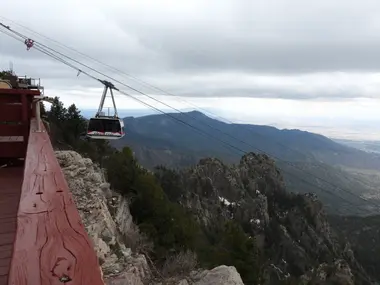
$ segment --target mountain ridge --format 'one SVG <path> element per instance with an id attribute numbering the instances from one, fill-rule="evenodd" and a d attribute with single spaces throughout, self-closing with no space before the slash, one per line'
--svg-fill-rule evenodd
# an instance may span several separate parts
<path id="1" fill-rule="evenodd" d="M 202 158 L 211 156 L 222 159 L 225 163 L 236 163 L 243 154 L 251 151 L 265 153 L 274 158 L 283 172 L 288 185 L 292 185 L 292 191 L 301 193 L 316 192 L 327 206 L 333 209 L 339 198 L 331 196 L 330 191 L 355 205 L 355 214 L 364 215 L 369 211 L 374 212 L 373 207 L 369 207 L 362 199 L 347 193 L 347 189 L 355 195 L 363 195 L 367 193 L 371 193 L 370 197 L 377 196 L 373 193 L 379 185 L 374 183 L 366 176 L 356 174 L 350 169 L 371 169 L 377 172 L 380 168 L 380 158 L 351 147 L 340 144 L 322 135 L 296 129 L 279 129 L 273 126 L 225 123 L 213 118 L 208 117 L 199 111 L 194 111 L 190 113 L 173 113 L 166 115 L 157 114 L 140 117 L 129 117 L 124 119 L 126 136 L 120 140 L 112 142 L 112 145 L 119 149 L 125 146 L 130 146 L 143 166 L 151 169 L 155 166 L 161 164 L 171 167 L 185 167 L 195 164 Z M 203 135 L 184 124 L 190 124 L 208 135 Z M 341 212 L 347 213 L 352 205 L 347 204 Z M 237 148 L 226 147 L 220 140 Z M 183 124 L 175 120 L 182 120 Z"/>
<path id="2" fill-rule="evenodd" d="M 197 136 L 201 141 L 204 140 L 194 129 L 190 130 L 195 134 L 190 134 L 186 131 L 180 130 L 181 127 L 191 129 L 174 120 L 180 120 L 187 124 L 191 125 L 198 129 L 230 144 L 235 145 L 246 152 L 253 151 L 260 149 L 272 156 L 278 156 L 281 158 L 288 158 L 292 161 L 299 159 L 306 160 L 310 153 L 314 155 L 317 160 L 331 164 L 339 164 L 339 162 L 346 166 L 353 166 L 361 168 L 380 169 L 380 157 L 369 154 L 352 147 L 341 144 L 325 136 L 304 130 L 294 129 L 280 129 L 272 126 L 248 124 L 226 123 L 207 116 L 203 113 L 198 111 L 193 111 L 185 113 L 180 113 L 156 114 L 138 117 L 130 117 L 124 118 L 126 130 L 133 133 L 148 133 L 140 128 L 154 127 L 154 130 L 149 129 L 149 136 L 153 135 L 164 138 L 174 139 L 168 135 L 168 127 L 173 128 L 169 131 L 174 134 L 192 135 Z M 283 148 L 288 152 L 291 152 L 290 158 L 282 154 L 274 149 Z M 338 152 L 339 158 L 334 158 L 336 152 Z M 316 153 L 323 150 L 324 154 Z M 125 139 L 129 139 L 127 134 Z M 343 157 L 348 155 L 351 157 Z M 161 131 L 161 134 L 156 132 Z"/>

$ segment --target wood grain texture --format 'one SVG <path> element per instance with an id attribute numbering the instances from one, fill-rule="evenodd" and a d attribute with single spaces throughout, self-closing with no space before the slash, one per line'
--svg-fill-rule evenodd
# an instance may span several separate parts
<path id="1" fill-rule="evenodd" d="M 31 123 L 23 183 L 17 219 L 18 228 L 9 278 L 9 284 L 16 285 L 28 284 L 33 285 L 61 284 L 68 280 L 70 285 L 104 285 L 97 257 L 92 244 L 84 228 L 62 172 L 56 159 L 47 132 L 36 132 L 36 122 L 33 118 Z"/>
<path id="2" fill-rule="evenodd" d="M 23 173 L 24 169 L 22 165 L 18 167 L 4 167 L 0 168 L 0 285 L 8 285 L 8 275 L 11 263 L 12 251 L 16 233 L 16 227 L 18 207 L 19 203 L 23 178 Z"/>

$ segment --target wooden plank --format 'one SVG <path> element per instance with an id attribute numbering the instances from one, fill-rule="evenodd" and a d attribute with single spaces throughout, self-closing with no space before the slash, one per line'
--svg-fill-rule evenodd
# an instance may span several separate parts
<path id="1" fill-rule="evenodd" d="M 23 136 L 24 134 L 25 128 L 27 127 L 26 125 L 18 124 L 4 124 L 0 122 L 0 136 Z"/>
<path id="2" fill-rule="evenodd" d="M 6 194 L 9 198 L 13 197 L 13 198 L 17 199 L 17 203 L 18 205 L 19 193 L 15 193 L 14 189 L 10 188 L 2 188 L 1 193 L 2 194 Z M 2 180 L 1 178 L 0 181 Z M 1 214 L 1 209 L 0 212 Z M 6 167 L 5 165 L 4 167 Z M 2 199 L 4 199 L 3 197 Z"/>
<path id="3" fill-rule="evenodd" d="M 16 196 L 10 195 L 5 196 L 7 197 L 2 197 L 2 199 L 0 201 L 0 206 L 3 205 L 11 204 L 15 203 L 18 204 L 18 195 Z M 13 189 L 9 187 L 5 187 L 5 186 L 0 184 L 1 185 L 1 194 L 7 193 L 8 194 L 14 193 L 14 189 Z M 4 180 L 7 180 L 5 179 L 0 177 L 0 183 Z M 2 210 L 2 208 L 1 207 L 0 210 L 0 214 Z"/>
<path id="4" fill-rule="evenodd" d="M 9 95 L 11 94 L 5 95 L 0 92 L 0 104 L 17 103 L 21 103 L 21 99 L 20 95 Z"/>
<path id="5" fill-rule="evenodd" d="M 3 232 L 3 228 L 5 228 L 9 225 L 12 224 L 16 225 L 16 221 L 17 221 L 16 217 L 12 217 L 12 218 L 5 220 L 0 220 L 0 232 Z M 18 203 L 17 206 L 18 208 Z"/>
<path id="6" fill-rule="evenodd" d="M 13 207 L 17 207 L 18 205 L 19 204 L 12 201 L 14 203 L 7 205 L 3 203 L 1 204 L 0 205 L 6 208 L 1 210 L 1 214 L 3 217 L 13 213 L 14 212 Z M 2 231 L 0 229 L 0 235 Z M 11 207 L 8 206 L 10 205 Z"/>
<path id="7" fill-rule="evenodd" d="M 10 167 L 0 168 L 0 285 L 8 285 L 8 275 L 10 267 L 14 241 L 16 234 L 16 228 L 18 206 L 21 192 L 21 188 L 23 177 L 23 167 Z"/>
<path id="8" fill-rule="evenodd" d="M 9 271 L 9 266 L 0 266 L 0 276 L 7 276 Z"/>
<path id="9" fill-rule="evenodd" d="M 9 259 L 5 258 L 0 258 L 0 267 L 9 267 L 10 263 L 9 261 L 10 261 Z"/>
<path id="10" fill-rule="evenodd" d="M 8 213 L 11 211 L 13 211 L 13 207 L 18 207 L 19 201 L 19 195 L 10 195 L 16 190 L 12 189 L 14 190 L 8 190 L 6 191 L 0 190 L 2 195 L 3 196 L 7 195 L 7 197 L 2 198 L 0 202 L 0 208 L 1 206 L 0 213 L 2 216 Z M 1 234 L 1 230 L 0 228 L 0 232 Z"/>
<path id="11" fill-rule="evenodd" d="M 22 105 L 20 104 L 4 104 L 0 103 L 0 122 L 3 121 L 22 121 Z"/>
<path id="12" fill-rule="evenodd" d="M 86 232 L 72 198 L 62 172 L 57 161 L 48 136 L 46 132 L 36 132 L 36 122 L 33 118 L 31 124 L 22 190 L 18 215 L 18 227 L 9 279 L 9 284 L 15 285 L 34 284 L 32 285 L 63 284 L 59 279 L 70 278 L 70 285 L 104 285 L 98 260 L 91 241 Z"/>
<path id="13" fill-rule="evenodd" d="M 0 136 L 0 143 L 3 142 L 22 142 L 24 141 L 24 137 L 22 136 Z"/>
<path id="14" fill-rule="evenodd" d="M 5 234 L 0 233 L 0 241 L 5 244 L 9 244 L 13 243 L 14 239 L 14 233 L 10 232 L 12 233 L 3 233 Z"/>
<path id="15" fill-rule="evenodd" d="M 0 158 L 24 158 L 26 155 L 26 143 L 22 142 L 0 142 Z"/>
<path id="16" fill-rule="evenodd" d="M 26 97 L 26 96 L 24 93 L 21 97 L 22 107 L 22 122 L 27 125 L 27 128 L 24 129 L 23 135 L 26 141 L 28 140 L 30 123 L 31 117 L 31 111 L 32 107 L 36 104 L 32 104 L 33 100 L 34 99 L 30 97 Z"/>
<path id="17" fill-rule="evenodd" d="M 0 246 L 0 253 L 4 251 L 12 250 L 13 248 L 13 244 L 8 244 Z"/>
<path id="18" fill-rule="evenodd" d="M 20 89 L 1 89 L 0 92 L 0 96 L 7 95 L 17 95 L 24 94 L 28 96 L 38 96 L 40 95 L 40 91 L 38 90 Z"/>
<path id="19" fill-rule="evenodd" d="M 13 218 L 8 219 L 10 220 L 0 221 L 0 234 L 2 233 L 6 233 L 15 232 L 16 228 L 16 222 L 11 220 Z"/>
<path id="20" fill-rule="evenodd" d="M 10 262 L 10 260 L 12 256 L 12 250 L 10 249 L 11 250 L 6 250 L 0 251 L 0 259 L 8 259 L 9 264 Z"/>

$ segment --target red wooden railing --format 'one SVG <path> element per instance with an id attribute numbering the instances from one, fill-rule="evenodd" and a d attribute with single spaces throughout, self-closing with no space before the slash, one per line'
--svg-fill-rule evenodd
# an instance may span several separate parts
<path id="1" fill-rule="evenodd" d="M 65 283 L 74 285 L 104 285 L 98 260 L 91 241 L 88 236 L 82 223 L 74 202 L 54 153 L 49 137 L 42 123 L 37 120 L 33 100 L 34 96 L 39 95 L 38 91 L 14 89 L 0 89 L 0 146 L 0 285 L 35 285 L 60 284 Z M 4 121 L 18 121 L 19 124 L 4 124 Z M 21 141 L 14 138 L 22 137 Z"/>

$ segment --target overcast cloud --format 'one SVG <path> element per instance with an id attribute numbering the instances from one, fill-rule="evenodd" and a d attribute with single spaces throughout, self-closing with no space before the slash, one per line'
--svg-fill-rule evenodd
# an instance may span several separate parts
<path id="1" fill-rule="evenodd" d="M 177 108 L 188 108 L 190 104 L 207 108 L 219 106 L 215 111 L 234 120 L 275 124 L 284 121 L 281 126 L 300 126 L 307 119 L 310 125 L 335 125 L 325 120 L 334 120 L 337 128 L 344 127 L 338 123 L 354 126 L 356 121 L 378 122 L 377 107 L 380 103 L 380 2 L 373 0 L 336 0 L 332 1 L 276 0 L 183 0 L 119 0 L 107 1 L 73 0 L 59 1 L 37 0 L 31 2 L 24 0 L 13 0 L 1 8 L 0 15 L 16 22 L 0 19 L 15 30 L 64 53 L 144 92 L 157 96 L 160 92 L 143 86 L 79 55 L 61 48 L 55 44 L 17 25 L 22 24 L 44 35 L 57 40 L 180 97 L 159 97 Z M 33 49 L 27 52 L 23 44 L 0 33 L 0 68 L 7 68 L 11 60 L 16 72 L 42 78 L 47 91 L 59 95 L 65 103 L 75 102 L 83 107 L 97 107 L 98 83 L 57 62 Z M 119 97 L 121 108 L 142 108 L 141 104 Z M 160 108 L 165 108 L 145 98 L 146 102 Z M 98 78 L 105 78 L 93 72 Z"/>

